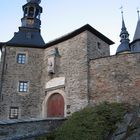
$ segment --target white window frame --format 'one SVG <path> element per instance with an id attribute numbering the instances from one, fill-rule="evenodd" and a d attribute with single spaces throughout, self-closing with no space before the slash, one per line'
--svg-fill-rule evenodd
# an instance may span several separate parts
<path id="1" fill-rule="evenodd" d="M 12 119 L 18 119 L 19 117 L 19 107 L 10 107 L 9 118 Z"/>
<path id="2" fill-rule="evenodd" d="M 20 64 L 24 64 L 23 65 L 27 63 L 27 53 L 25 52 L 18 52 L 16 56 L 16 63 Z M 19 56 L 20 56 L 20 57 L 19 58 Z"/>
<path id="3" fill-rule="evenodd" d="M 28 93 L 29 91 L 29 81 L 19 81 L 18 84 L 18 92 L 23 93 Z"/>

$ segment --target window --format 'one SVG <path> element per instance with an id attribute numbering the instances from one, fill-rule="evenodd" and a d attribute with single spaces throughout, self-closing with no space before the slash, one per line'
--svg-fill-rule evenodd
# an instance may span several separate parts
<path id="1" fill-rule="evenodd" d="M 27 16 L 27 6 L 24 10 L 24 16 Z"/>
<path id="2" fill-rule="evenodd" d="M 25 64 L 26 62 L 26 54 L 24 53 L 25 54 L 19 53 L 17 56 L 17 63 L 21 64 Z"/>
<path id="3" fill-rule="evenodd" d="M 131 45 L 131 51 L 135 51 L 135 43 L 132 47 Z"/>
<path id="4" fill-rule="evenodd" d="M 30 7 L 29 10 L 29 16 L 32 17 L 34 16 L 34 7 Z"/>
<path id="5" fill-rule="evenodd" d="M 32 36 L 31 32 L 27 32 L 26 34 L 26 38 L 29 39 L 33 38 L 32 37 Z"/>
<path id="6" fill-rule="evenodd" d="M 20 81 L 19 84 L 19 92 L 28 92 L 28 82 L 26 81 Z"/>
<path id="7" fill-rule="evenodd" d="M 97 42 L 97 49 L 100 50 L 101 48 L 101 43 L 99 42 Z"/>
<path id="8" fill-rule="evenodd" d="M 17 107 L 10 107 L 10 111 L 9 118 L 12 119 L 18 119 L 19 112 L 19 108 Z"/>

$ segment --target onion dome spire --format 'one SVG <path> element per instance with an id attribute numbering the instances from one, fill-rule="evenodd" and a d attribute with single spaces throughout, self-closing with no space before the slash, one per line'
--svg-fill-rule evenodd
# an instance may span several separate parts
<path id="1" fill-rule="evenodd" d="M 23 12 L 23 18 L 21 20 L 21 27 L 19 27 L 19 31 L 16 33 L 15 34 L 13 38 L 7 43 L 12 44 L 20 46 L 20 45 L 25 46 L 43 47 L 45 44 L 45 43 L 40 33 L 40 29 L 41 23 L 40 16 L 42 12 L 42 8 L 39 4 L 41 3 L 41 0 L 27 0 L 27 2 L 26 4 L 22 6 Z"/>
<path id="2" fill-rule="evenodd" d="M 129 52 L 131 51 L 129 45 L 129 40 L 130 42 L 129 38 L 129 34 L 125 25 L 123 13 L 123 10 L 121 10 L 122 18 L 122 26 L 120 36 L 121 40 L 120 41 L 121 43 L 118 47 L 116 53 L 117 54 Z"/>

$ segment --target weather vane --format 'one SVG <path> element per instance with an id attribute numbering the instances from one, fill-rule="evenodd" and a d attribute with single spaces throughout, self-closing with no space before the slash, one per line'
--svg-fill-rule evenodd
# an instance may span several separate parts
<path id="1" fill-rule="evenodd" d="M 139 12 L 139 7 L 137 7 L 138 19 L 139 21 L 140 18 L 140 14 L 139 16 L 140 10 Z"/>
<path id="2" fill-rule="evenodd" d="M 120 7 L 121 13 L 123 16 L 123 6 Z"/>

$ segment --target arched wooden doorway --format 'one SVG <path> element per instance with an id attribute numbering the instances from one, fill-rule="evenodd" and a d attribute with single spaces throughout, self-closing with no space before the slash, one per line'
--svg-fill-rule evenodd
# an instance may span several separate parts
<path id="1" fill-rule="evenodd" d="M 64 117 L 64 99 L 62 95 L 58 93 L 54 93 L 56 94 L 51 95 L 48 100 L 47 105 L 47 117 Z"/>

